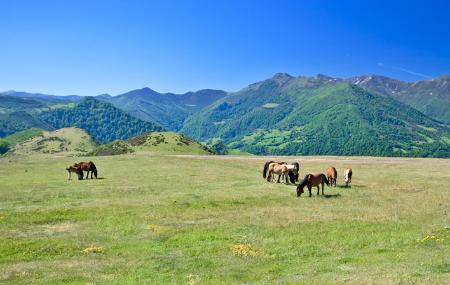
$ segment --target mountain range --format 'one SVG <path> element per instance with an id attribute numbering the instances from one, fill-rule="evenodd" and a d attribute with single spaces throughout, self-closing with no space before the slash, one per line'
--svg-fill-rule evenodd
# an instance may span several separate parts
<path id="1" fill-rule="evenodd" d="M 0 137 L 33 126 L 46 129 L 74 126 L 86 129 L 97 142 L 104 143 L 137 135 L 146 131 L 163 129 L 181 132 L 203 142 L 223 141 L 228 147 L 256 154 L 312 154 L 450 157 L 450 77 L 446 75 L 430 80 L 407 82 L 376 75 L 362 76 L 343 79 L 320 75 L 314 77 L 294 76 L 284 73 L 279 73 L 270 78 L 250 85 L 237 92 L 229 92 L 207 89 L 183 94 L 159 93 L 148 88 L 137 89 L 115 96 L 104 94 L 88 99 L 76 95 L 58 96 L 9 91 L 0 95 Z M 24 122 L 17 120 L 12 125 L 11 116 L 24 117 Z"/>

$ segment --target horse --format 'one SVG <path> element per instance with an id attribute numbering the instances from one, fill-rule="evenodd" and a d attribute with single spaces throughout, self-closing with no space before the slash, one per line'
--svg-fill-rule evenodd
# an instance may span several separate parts
<path id="1" fill-rule="evenodd" d="M 83 173 L 80 167 L 70 166 L 69 165 L 66 169 L 68 172 L 68 180 L 72 180 L 71 175 L 72 172 L 77 174 L 78 178 L 78 180 L 82 180 L 83 178 Z"/>
<path id="2" fill-rule="evenodd" d="M 291 164 L 284 163 L 290 172 L 292 172 L 292 176 L 294 177 L 294 180 L 298 182 L 299 180 L 299 176 L 300 164 L 297 162 L 293 162 L 295 163 L 289 163 Z"/>
<path id="3" fill-rule="evenodd" d="M 294 172 L 289 170 L 285 163 L 279 163 L 272 161 L 270 161 L 265 163 L 263 170 L 263 178 L 267 178 L 267 182 L 273 181 L 273 177 L 274 173 L 279 175 L 277 182 L 278 184 L 282 175 L 285 179 L 285 181 L 288 185 L 289 179 L 291 183 L 295 183 L 295 179 L 296 179 Z"/>
<path id="4" fill-rule="evenodd" d="M 280 181 L 281 176 L 283 176 L 285 180 L 286 181 L 291 180 L 292 183 L 295 183 L 295 181 L 299 181 L 299 173 L 300 165 L 298 162 L 290 163 L 282 162 L 268 161 L 267 163 L 266 161 L 263 171 L 263 178 L 267 178 L 267 174 L 268 166 L 272 163 L 277 163 L 281 165 L 285 165 L 288 170 L 288 172 L 286 173 L 280 174 L 278 178 L 277 183 L 281 182 Z M 272 173 L 275 174 L 279 174 L 277 173 Z"/>
<path id="5" fill-rule="evenodd" d="M 82 171 L 87 171 L 86 178 L 87 179 L 89 179 L 89 172 L 91 172 L 91 178 L 92 180 L 94 175 L 97 180 L 97 169 L 95 165 L 92 161 L 88 161 L 90 162 L 83 162 L 75 163 L 74 166 L 81 169 L 82 174 L 83 173 Z"/>
<path id="6" fill-rule="evenodd" d="M 315 186 L 317 186 L 317 195 L 319 195 L 319 186 L 321 183 L 322 187 L 322 195 L 324 195 L 324 183 L 328 185 L 329 187 L 329 182 L 326 177 L 323 173 L 320 173 L 316 174 L 307 174 L 297 187 L 296 192 L 297 190 L 297 197 L 300 197 L 303 192 L 304 194 L 304 188 L 306 185 L 309 191 L 309 197 L 312 197 L 311 188 Z"/>
<path id="7" fill-rule="evenodd" d="M 352 169 L 350 168 L 345 168 L 344 173 L 344 179 L 346 186 L 347 188 L 351 182 L 352 176 Z"/>
<path id="8" fill-rule="evenodd" d="M 327 179 L 329 180 L 331 186 L 337 187 L 336 186 L 337 176 L 337 172 L 335 167 L 331 166 L 329 166 L 326 171 L 327 175 Z"/>

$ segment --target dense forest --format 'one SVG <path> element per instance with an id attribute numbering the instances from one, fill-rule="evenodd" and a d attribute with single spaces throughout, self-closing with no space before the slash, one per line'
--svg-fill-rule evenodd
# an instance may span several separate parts
<path id="1" fill-rule="evenodd" d="M 146 122 L 136 118 L 118 109 L 109 103 L 97 100 L 91 97 L 87 97 L 73 108 L 60 108 L 43 112 L 37 115 L 41 120 L 47 123 L 56 129 L 73 126 L 84 129 L 99 143 L 107 143 L 119 139 L 123 140 L 149 131 L 159 131 L 163 129 L 154 123 Z"/>

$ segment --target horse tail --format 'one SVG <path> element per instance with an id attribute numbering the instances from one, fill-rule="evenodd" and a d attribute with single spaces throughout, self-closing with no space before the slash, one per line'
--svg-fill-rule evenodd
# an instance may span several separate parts
<path id="1" fill-rule="evenodd" d="M 269 161 L 265 163 L 263 170 L 263 178 L 266 178 L 267 176 L 267 171 L 270 163 L 274 162 L 273 161 Z"/>
<path id="2" fill-rule="evenodd" d="M 296 170 L 299 171 L 300 167 L 299 163 L 298 162 L 294 162 L 293 165 L 294 165 Z"/>
<path id="3" fill-rule="evenodd" d="M 89 163 L 91 166 L 91 170 L 94 174 L 94 175 L 97 180 L 97 169 L 95 165 L 91 160 Z"/>

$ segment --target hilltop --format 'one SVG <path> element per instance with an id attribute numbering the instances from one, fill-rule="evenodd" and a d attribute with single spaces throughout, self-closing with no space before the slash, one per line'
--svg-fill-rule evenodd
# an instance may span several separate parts
<path id="1" fill-rule="evenodd" d="M 172 132 L 149 132 L 123 141 L 121 140 L 117 140 L 111 143 L 99 146 L 90 154 L 95 155 L 115 155 L 136 152 L 147 152 L 155 154 L 212 154 L 212 151 L 205 146 L 190 138 L 178 133 Z"/>
<path id="2" fill-rule="evenodd" d="M 277 74 L 272 78 L 250 85 L 238 92 L 230 94 L 187 119 L 181 131 L 201 141 L 217 138 L 221 139 L 231 147 L 258 154 L 308 155 L 313 154 L 399 156 L 450 156 L 450 130 L 448 126 L 436 122 L 415 109 L 390 97 L 379 95 L 344 81 L 321 75 L 314 77 L 293 77 L 287 74 Z"/>
<path id="3" fill-rule="evenodd" d="M 96 144 L 88 133 L 81 129 L 72 127 L 70 128 L 65 128 L 54 131 L 40 131 L 36 129 L 28 130 L 5 138 L 6 141 L 16 140 L 16 144 L 12 146 L 10 152 L 15 154 L 28 155 L 35 153 L 56 154 L 54 153 L 63 154 L 84 154 L 93 150 L 96 146 Z"/>

